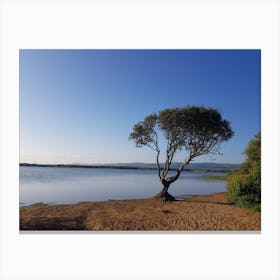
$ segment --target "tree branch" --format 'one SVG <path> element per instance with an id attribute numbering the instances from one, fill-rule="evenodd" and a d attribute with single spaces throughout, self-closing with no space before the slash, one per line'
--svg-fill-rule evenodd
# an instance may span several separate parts
<path id="1" fill-rule="evenodd" d="M 159 160 L 160 151 L 158 148 L 157 152 L 156 161 L 157 162 L 158 174 L 158 175 L 161 180 L 161 172 Z"/>
<path id="2" fill-rule="evenodd" d="M 188 158 L 185 159 L 185 160 L 181 165 L 178 170 L 178 172 L 181 172 L 186 165 L 188 165 L 195 156 L 192 155 L 194 154 L 190 154 Z"/>

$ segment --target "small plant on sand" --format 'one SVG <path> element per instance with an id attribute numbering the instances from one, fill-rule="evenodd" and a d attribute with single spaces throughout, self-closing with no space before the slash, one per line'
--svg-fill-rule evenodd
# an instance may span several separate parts
<path id="1" fill-rule="evenodd" d="M 196 106 L 185 106 L 187 107 L 166 109 L 161 111 L 157 114 L 152 114 L 145 117 L 144 120 L 135 125 L 128 139 L 135 141 L 137 147 L 141 147 L 146 146 L 155 151 L 159 179 L 163 186 L 162 191 L 155 197 L 164 201 L 171 201 L 176 199 L 168 192 L 170 185 L 178 179 L 184 167 L 190 163 L 195 158 L 199 156 L 211 153 L 218 153 L 218 147 L 221 142 L 229 140 L 234 134 L 231 128 L 229 121 L 222 119 L 220 112 L 215 109 Z M 177 152 L 184 152 L 185 159 L 172 177 L 169 173 L 171 164 Z M 166 159 L 162 169 L 159 161 L 161 151 L 159 140 L 163 138 L 159 136 L 160 131 L 166 140 L 166 146 L 165 153 Z"/>

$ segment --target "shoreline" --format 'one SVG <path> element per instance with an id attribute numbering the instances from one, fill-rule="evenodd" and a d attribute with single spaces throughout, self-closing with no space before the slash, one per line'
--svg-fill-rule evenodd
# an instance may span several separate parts
<path id="1" fill-rule="evenodd" d="M 32 207 L 37 205 L 54 206 L 74 206 L 83 203 L 98 203 L 117 202 L 119 201 L 124 202 L 136 201 L 147 200 L 151 200 L 154 198 L 152 197 L 149 197 L 145 198 L 136 198 L 116 199 L 111 199 L 99 201 L 79 201 L 71 203 L 57 203 L 53 202 L 45 203 L 41 201 L 30 204 L 22 202 L 18 203 L 20 208 L 25 207 Z M 201 196 L 210 195 L 212 194 L 208 194 L 200 195 L 191 194 L 189 195 L 182 195 L 174 196 L 176 200 L 175 202 L 185 200 L 194 196 Z"/>
<path id="2" fill-rule="evenodd" d="M 74 164 L 47 164 L 25 163 L 20 163 L 19 166 L 22 167 L 47 167 L 52 168 L 50 167 L 59 168 L 75 168 L 96 169 L 108 169 L 127 170 L 158 170 L 157 167 L 139 166 L 125 165 L 104 164 L 96 165 Z M 195 167 L 191 168 L 190 167 L 188 168 L 184 168 L 183 171 L 192 172 L 205 172 L 226 173 L 238 170 L 239 167 L 231 168 L 199 168 Z M 176 171 L 177 168 L 173 167 L 172 167 L 168 170 L 172 171 Z M 239 164 L 230 164 L 233 165 L 239 166 Z M 160 168 L 163 169 L 163 167 Z"/>
<path id="3" fill-rule="evenodd" d="M 239 208 L 231 204 L 227 199 L 224 192 L 207 195 L 193 195 L 190 197 L 179 196 L 181 200 L 163 203 L 152 198 L 140 199 L 118 200 L 110 200 L 102 202 L 81 202 L 73 204 L 48 204 L 38 203 L 20 207 L 20 230 L 71 230 L 94 231 L 261 231 L 261 213 L 247 209 Z"/>

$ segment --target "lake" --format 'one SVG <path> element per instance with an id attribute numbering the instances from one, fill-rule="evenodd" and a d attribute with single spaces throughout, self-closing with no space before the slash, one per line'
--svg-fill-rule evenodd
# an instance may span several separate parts
<path id="1" fill-rule="evenodd" d="M 162 186 L 157 175 L 157 170 L 151 170 L 90 168 L 52 167 L 36 167 L 20 166 L 20 173 L 19 200 L 21 205 L 26 205 L 40 202 L 52 204 L 69 204 L 84 201 L 105 201 L 111 199 L 123 199 L 146 198 L 154 196 L 161 190 Z M 224 173 L 212 172 L 195 172 L 187 171 L 181 173 L 180 178 L 170 186 L 169 192 L 174 196 L 200 194 L 208 194 L 225 191 L 226 185 L 226 181 L 199 178 L 203 175 L 224 175 Z"/>

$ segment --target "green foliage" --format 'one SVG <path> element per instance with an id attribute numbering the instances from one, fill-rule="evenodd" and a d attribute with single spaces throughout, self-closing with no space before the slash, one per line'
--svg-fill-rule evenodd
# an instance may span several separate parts
<path id="1" fill-rule="evenodd" d="M 129 136 L 129 140 L 132 140 L 131 139 L 135 141 L 137 147 L 141 147 L 146 145 L 152 147 L 150 148 L 156 149 L 157 147 L 157 135 L 155 129 L 157 123 L 158 117 L 156 114 L 152 114 L 145 117 L 144 121 L 140 122 L 134 126 L 133 131 Z"/>
<path id="2" fill-rule="evenodd" d="M 153 114 L 146 117 L 144 121 L 140 122 L 133 127 L 133 130 L 129 137 L 130 140 L 134 140 L 137 147 L 148 146 L 156 150 L 159 148 L 157 141 L 157 132 L 161 131 L 167 140 L 168 144 L 167 151 L 173 154 L 178 150 L 184 149 L 189 151 L 193 156 L 197 156 L 211 152 L 220 142 L 229 140 L 234 134 L 227 120 L 223 120 L 219 111 L 215 109 L 195 106 L 185 106 L 187 107 L 166 109 L 161 111 L 157 114 Z"/>
<path id="3" fill-rule="evenodd" d="M 250 141 L 245 151 L 247 158 L 243 164 L 239 172 L 234 173 L 229 176 L 228 175 L 227 195 L 230 201 L 240 207 L 251 208 L 257 211 L 261 211 L 261 148 L 261 135 L 259 132 L 255 137 L 255 139 Z"/>
<path id="4" fill-rule="evenodd" d="M 253 208 L 260 205 L 261 201 L 261 182 L 260 184 L 261 179 L 260 172 L 253 172 L 255 173 L 247 174 L 233 175 L 229 180 L 227 188 L 227 194 L 230 201 L 240 207 Z"/>
<path id="5" fill-rule="evenodd" d="M 159 126 L 167 139 L 178 143 L 179 146 L 183 146 L 187 149 L 192 150 L 196 152 L 200 152 L 212 150 L 217 143 L 228 140 L 233 136 L 233 132 L 230 127 L 230 123 L 226 120 L 223 120 L 219 111 L 215 109 L 195 106 L 187 106 L 182 108 L 167 109 L 160 112 L 159 115 Z"/>
<path id="6" fill-rule="evenodd" d="M 259 132 L 254 136 L 255 138 L 248 143 L 248 145 L 245 150 L 244 153 L 246 155 L 246 159 L 244 163 L 241 166 L 241 171 L 244 173 L 249 173 L 252 169 L 256 169 L 260 168 L 261 164 L 261 133 Z"/>

